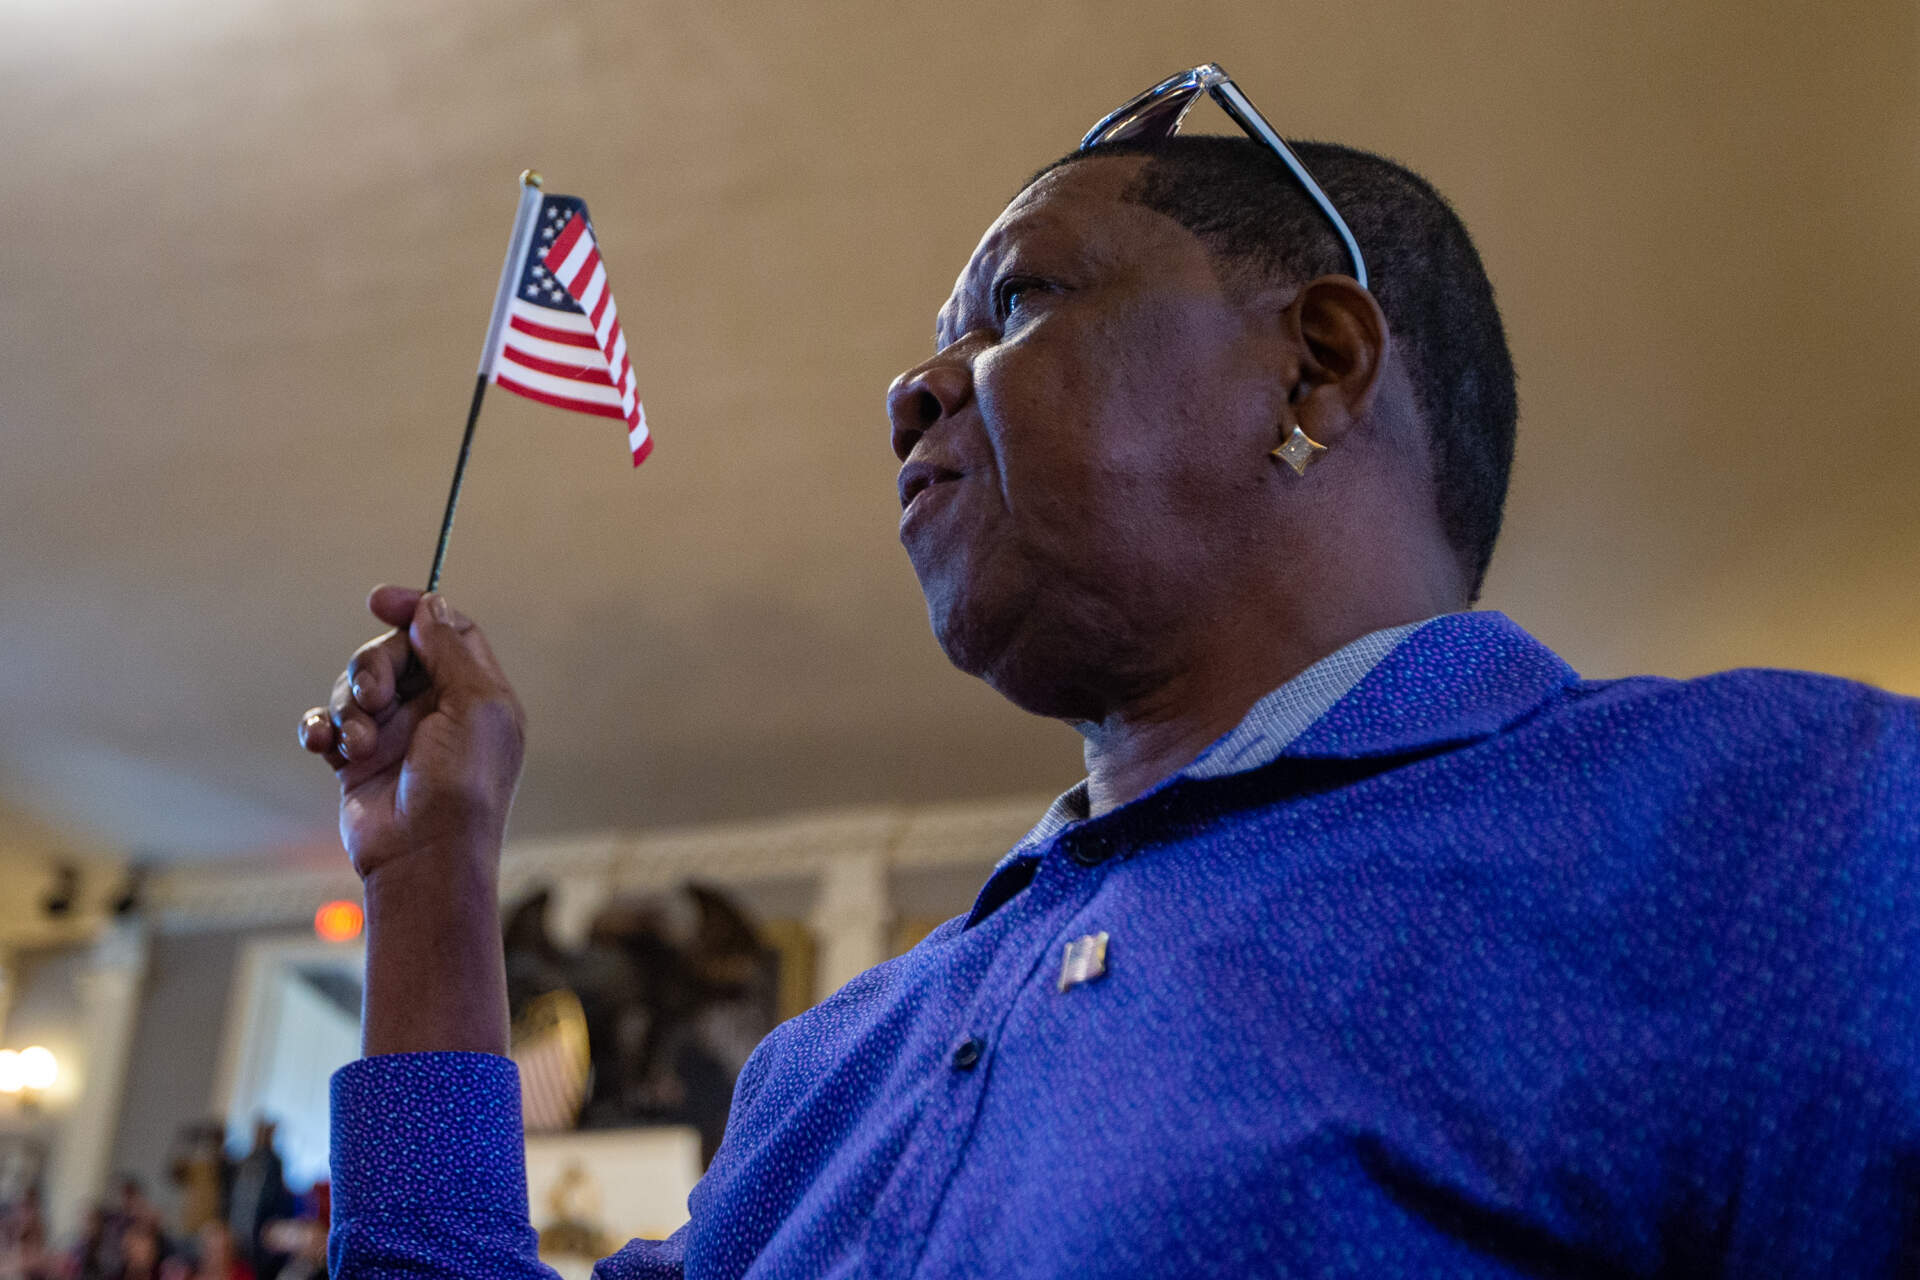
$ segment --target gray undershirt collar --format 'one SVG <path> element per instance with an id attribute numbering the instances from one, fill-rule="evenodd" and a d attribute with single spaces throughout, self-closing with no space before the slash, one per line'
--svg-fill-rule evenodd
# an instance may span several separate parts
<path id="1" fill-rule="evenodd" d="M 1224 734 L 1175 776 L 1192 779 L 1218 778 L 1268 765 L 1366 676 L 1410 634 L 1431 619 L 1368 633 L 1320 660 L 1257 701 L 1235 728 Z M 1057 797 L 1040 821 L 1011 850 L 1001 865 L 1024 855 L 1068 825 L 1089 817 L 1088 783 L 1085 779 Z"/>

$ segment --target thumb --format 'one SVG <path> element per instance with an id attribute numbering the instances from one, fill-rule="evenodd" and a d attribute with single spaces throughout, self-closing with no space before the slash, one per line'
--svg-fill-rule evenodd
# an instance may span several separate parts
<path id="1" fill-rule="evenodd" d="M 414 651 L 442 699 L 485 698 L 500 691 L 506 683 L 478 626 L 451 606 L 442 594 L 433 593 L 422 596 L 415 607 L 409 630 L 409 640 Z"/>
<path id="2" fill-rule="evenodd" d="M 415 589 L 387 584 L 374 587 L 368 597 L 368 608 L 371 613 L 388 626 L 402 628 L 408 626 L 423 593 Z"/>

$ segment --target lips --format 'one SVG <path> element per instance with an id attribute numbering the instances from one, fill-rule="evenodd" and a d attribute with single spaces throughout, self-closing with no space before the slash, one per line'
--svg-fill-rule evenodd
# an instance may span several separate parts
<path id="1" fill-rule="evenodd" d="M 962 473 L 929 461 L 910 461 L 900 469 L 898 481 L 898 492 L 903 510 L 908 507 L 919 494 L 936 485 L 959 479 Z"/>

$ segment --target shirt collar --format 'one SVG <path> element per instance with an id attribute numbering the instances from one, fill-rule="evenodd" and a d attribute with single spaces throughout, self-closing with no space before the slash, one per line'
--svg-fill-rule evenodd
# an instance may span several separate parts
<path id="1" fill-rule="evenodd" d="M 1342 759 L 1420 753 L 1489 737 L 1531 716 L 1580 677 L 1564 660 L 1499 612 L 1475 611 L 1443 615 L 1424 624 L 1345 696 L 1288 743 L 1278 755 L 1293 758 Z"/>
<path id="2" fill-rule="evenodd" d="M 1251 770 L 1273 762 L 1335 706 L 1407 637 L 1436 618 L 1367 633 L 1305 669 L 1260 699 L 1235 726 L 1174 776 L 1182 778 L 1217 778 Z M 1087 819 L 1090 811 L 1087 780 L 1083 780 L 1057 797 L 1038 823 L 1012 848 L 1000 865 L 1025 856 L 1070 824 Z"/>
<path id="3" fill-rule="evenodd" d="M 1500 613 L 1465 611 L 1366 636 L 1316 664 L 1261 700 L 1243 721 L 1184 770 L 1157 786 L 1151 795 L 1193 777 L 1222 777 L 1272 764 L 1283 758 L 1334 760 L 1415 754 L 1486 738 L 1533 715 L 1580 678 L 1564 661 Z M 1085 782 L 1058 797 L 1041 821 L 997 864 L 964 926 L 970 929 L 1027 886 L 1039 865 L 1041 847 L 1068 826 L 1088 819 Z"/>

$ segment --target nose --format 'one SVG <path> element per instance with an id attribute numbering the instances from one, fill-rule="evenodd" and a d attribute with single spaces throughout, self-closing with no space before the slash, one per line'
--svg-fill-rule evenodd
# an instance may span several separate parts
<path id="1" fill-rule="evenodd" d="M 894 454 L 903 464 L 919 440 L 937 424 L 958 412 L 971 396 L 971 373 L 968 365 L 946 351 L 922 364 L 901 374 L 894 381 L 887 392 L 887 409 L 891 427 L 891 442 Z"/>

